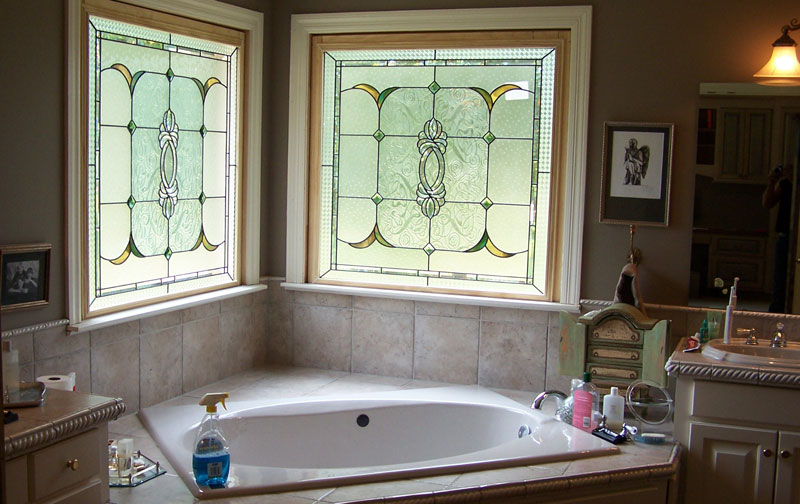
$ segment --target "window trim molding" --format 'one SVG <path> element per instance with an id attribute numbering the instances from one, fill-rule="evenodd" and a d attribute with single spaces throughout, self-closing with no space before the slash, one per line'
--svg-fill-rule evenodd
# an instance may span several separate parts
<path id="1" fill-rule="evenodd" d="M 167 7 L 161 0 L 123 0 L 123 3 L 245 31 L 245 75 L 243 86 L 247 108 L 243 107 L 241 164 L 244 168 L 241 182 L 242 218 L 240 224 L 241 270 L 241 285 L 255 285 L 259 283 L 261 167 L 262 85 L 264 21 L 262 13 L 212 0 L 172 0 Z M 66 6 L 66 83 L 65 87 L 66 171 L 65 176 L 66 198 L 65 206 L 66 262 L 66 281 L 67 315 L 72 325 L 83 320 L 82 305 L 83 273 L 81 267 L 82 250 L 85 239 L 83 225 L 81 164 L 83 160 L 83 114 L 86 98 L 81 87 L 82 29 L 82 0 L 69 0 Z"/>
<path id="2" fill-rule="evenodd" d="M 320 34 L 419 31 L 505 30 L 520 29 L 563 29 L 571 32 L 568 105 L 567 131 L 563 205 L 561 268 L 559 304 L 577 305 L 579 300 L 584 212 L 591 32 L 592 6 L 566 6 L 562 7 L 537 7 L 367 12 L 293 15 L 291 21 L 289 90 L 307 90 L 300 93 L 290 93 L 289 102 L 287 188 L 287 245 L 286 284 L 304 284 L 307 258 L 308 136 L 310 36 Z"/>

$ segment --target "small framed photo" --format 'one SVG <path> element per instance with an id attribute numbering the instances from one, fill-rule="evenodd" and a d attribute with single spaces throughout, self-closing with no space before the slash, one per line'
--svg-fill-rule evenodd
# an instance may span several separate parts
<path id="1" fill-rule="evenodd" d="M 27 244 L 19 245 L 0 246 L 0 310 L 7 311 L 47 305 L 49 301 L 50 256 L 51 244 Z"/>
<path id="2" fill-rule="evenodd" d="M 674 124 L 664 123 L 639 123 L 605 122 L 604 127 L 603 158 L 601 183 L 602 189 L 600 211 L 600 222 L 657 226 L 668 226 L 673 137 Z"/>

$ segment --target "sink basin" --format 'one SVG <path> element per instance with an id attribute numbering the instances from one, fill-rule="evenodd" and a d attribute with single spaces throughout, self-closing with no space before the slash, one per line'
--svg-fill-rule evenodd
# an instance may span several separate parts
<path id="1" fill-rule="evenodd" d="M 783 348 L 774 348 L 769 345 L 769 340 L 763 340 L 757 345 L 745 345 L 745 338 L 732 338 L 730 344 L 724 344 L 722 339 L 714 339 L 703 347 L 702 354 L 706 357 L 722 361 L 760 366 L 791 367 L 800 368 L 800 343 L 794 342 L 787 342 L 787 346 Z"/>

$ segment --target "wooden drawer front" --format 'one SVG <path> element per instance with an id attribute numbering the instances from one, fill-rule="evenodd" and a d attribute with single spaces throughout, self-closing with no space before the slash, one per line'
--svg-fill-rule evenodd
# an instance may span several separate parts
<path id="1" fill-rule="evenodd" d="M 27 479 L 27 458 L 23 456 L 5 462 L 6 501 L 6 504 L 24 504 L 28 502 L 27 495 L 28 490 Z"/>
<path id="2" fill-rule="evenodd" d="M 616 362 L 637 363 L 641 361 L 641 350 L 634 347 L 612 347 L 590 346 L 588 348 L 588 354 L 589 360 L 597 361 L 602 360 L 607 360 Z"/>
<path id="3" fill-rule="evenodd" d="M 91 482 L 89 485 L 58 496 L 46 501 L 41 504 L 102 504 L 107 501 L 103 499 L 102 482 L 98 479 Z"/>
<path id="4" fill-rule="evenodd" d="M 641 332 L 631 327 L 628 323 L 621 319 L 610 319 L 601 323 L 594 327 L 591 333 L 591 341 L 600 342 L 609 342 L 635 344 L 641 344 L 642 336 Z"/>
<path id="5" fill-rule="evenodd" d="M 613 379 L 632 380 L 638 379 L 641 373 L 640 369 L 609 365 L 591 363 L 587 365 L 587 370 L 591 373 L 593 377 Z"/>
<path id="6" fill-rule="evenodd" d="M 100 443 L 105 444 L 98 429 L 93 429 L 87 432 L 63 441 L 29 455 L 29 476 L 32 480 L 32 500 L 38 500 L 100 473 L 99 449 Z M 73 470 L 67 465 L 69 460 L 78 459 L 77 469 Z"/>
<path id="7" fill-rule="evenodd" d="M 800 416 L 800 401 L 797 401 L 797 389 L 774 387 L 768 387 L 746 384 L 737 384 L 699 380 L 693 380 L 693 397 L 691 415 L 695 417 L 722 419 L 726 422 L 740 421 L 761 425 L 768 424 L 773 425 L 777 424 L 796 430 Z"/>

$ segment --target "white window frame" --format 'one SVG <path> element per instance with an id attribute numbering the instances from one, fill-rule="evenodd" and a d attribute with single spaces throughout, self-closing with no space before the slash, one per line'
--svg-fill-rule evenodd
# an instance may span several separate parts
<path id="1" fill-rule="evenodd" d="M 310 290 L 476 304 L 487 304 L 547 309 L 577 309 L 579 302 L 584 212 L 592 6 L 564 6 L 560 7 L 536 7 L 344 13 L 292 15 L 291 26 L 288 168 L 287 181 L 287 244 L 286 287 L 291 289 Z M 509 300 L 458 295 L 389 290 L 322 285 L 306 283 L 305 275 L 307 258 L 308 137 L 310 39 L 312 35 L 354 33 L 486 30 L 515 30 L 570 30 L 568 107 L 564 191 L 561 203 L 563 210 L 560 290 L 557 302 Z"/>
<path id="2" fill-rule="evenodd" d="M 245 168 L 241 185 L 241 218 L 239 226 L 241 238 L 241 286 L 164 302 L 155 302 L 150 305 L 82 321 L 82 291 L 84 283 L 81 261 L 85 239 L 83 235 L 82 194 L 83 111 L 86 105 L 82 86 L 83 78 L 81 66 L 82 16 L 82 0 L 69 0 L 66 5 L 67 39 L 66 43 L 67 59 L 66 131 L 67 153 L 66 193 L 67 312 L 71 330 L 94 328 L 175 309 L 248 292 L 255 289 L 242 286 L 259 286 L 260 225 L 262 72 L 264 21 L 261 13 L 213 0 L 172 0 L 167 4 L 162 0 L 123 0 L 127 4 L 236 29 L 246 33 L 244 97 L 246 105 L 242 121 L 242 164 Z"/>

